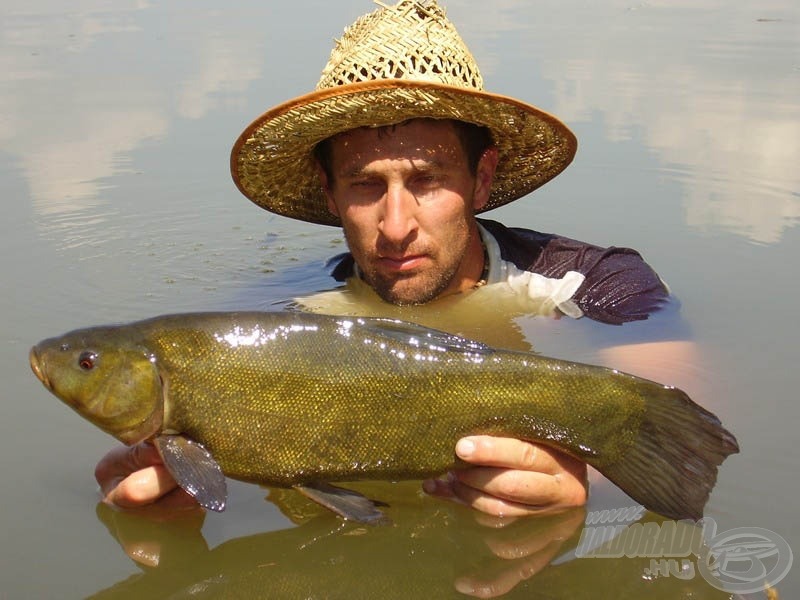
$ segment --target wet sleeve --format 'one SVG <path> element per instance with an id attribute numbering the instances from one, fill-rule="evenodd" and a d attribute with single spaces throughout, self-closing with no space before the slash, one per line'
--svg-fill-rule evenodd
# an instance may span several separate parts
<path id="1" fill-rule="evenodd" d="M 605 248 L 563 237 L 551 235 L 541 246 L 542 250 L 529 270 L 553 278 L 563 278 L 568 272 L 578 272 L 584 280 L 570 299 L 587 318 L 604 323 L 619 325 L 627 322 L 645 320 L 664 306 L 670 298 L 670 291 L 653 269 L 647 264 L 639 253 L 633 249 L 614 247 Z"/>
<path id="2" fill-rule="evenodd" d="M 577 256 L 576 270 L 582 273 L 585 279 L 574 295 L 572 300 L 583 312 L 587 318 L 605 323 L 618 325 L 626 322 L 644 320 L 666 306 L 670 298 L 669 290 L 652 268 L 648 265 L 636 251 L 626 248 L 613 248 L 602 249 L 594 247 L 588 247 Z"/>
<path id="3" fill-rule="evenodd" d="M 661 341 L 688 340 L 692 337 L 689 325 L 682 313 L 680 301 L 675 297 L 657 274 L 644 260 L 638 252 L 629 248 L 603 248 L 587 245 L 572 255 L 569 267 L 582 273 L 585 278 L 573 297 L 573 301 L 593 323 L 586 328 L 591 336 L 596 334 L 598 345 L 608 346 Z"/>

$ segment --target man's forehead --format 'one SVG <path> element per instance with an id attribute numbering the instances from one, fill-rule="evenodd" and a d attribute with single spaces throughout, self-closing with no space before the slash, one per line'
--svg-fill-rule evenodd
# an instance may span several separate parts
<path id="1" fill-rule="evenodd" d="M 417 119 L 399 124 L 380 127 L 363 127 L 340 133 L 332 138 L 330 147 L 335 168 L 339 171 L 352 171 L 375 160 L 396 159 L 422 164 L 428 163 L 443 166 L 449 164 L 460 164 L 465 162 L 466 156 L 454 127 L 449 121 L 438 121 L 430 119 Z"/>

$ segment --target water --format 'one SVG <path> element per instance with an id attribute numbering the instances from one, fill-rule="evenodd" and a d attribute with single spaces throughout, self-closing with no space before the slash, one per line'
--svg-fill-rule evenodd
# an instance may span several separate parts
<path id="1" fill-rule="evenodd" d="M 449 596 L 478 583 L 516 597 L 717 597 L 700 579 L 647 578 L 648 559 L 569 559 L 585 520 L 582 512 L 491 528 L 466 510 L 421 496 L 417 484 L 378 485 L 375 496 L 390 496 L 396 529 L 368 532 L 322 517 L 296 526 L 255 486 L 233 483 L 229 511 L 205 517 L 201 537 L 191 525 L 99 510 L 92 466 L 114 442 L 63 407 L 30 375 L 26 350 L 38 339 L 79 326 L 185 310 L 284 307 L 289 299 L 333 287 L 323 263 L 345 247 L 338 230 L 274 218 L 239 196 L 228 174 L 229 149 L 242 128 L 265 109 L 311 89 L 341 28 L 372 6 L 366 1 L 283 3 L 250 2 L 170 4 L 92 0 L 77 4 L 8 0 L 0 11 L 0 182 L 5 212 L 0 224 L 1 356 L 0 449 L 1 496 L 0 598 L 224 596 L 303 597 L 397 595 L 401 597 Z M 534 194 L 488 216 L 601 244 L 628 245 L 640 249 L 678 295 L 700 357 L 697 361 L 639 367 L 658 368 L 720 414 L 739 439 L 743 453 L 726 461 L 707 511 L 722 530 L 755 526 L 781 534 L 795 550 L 800 540 L 794 501 L 798 488 L 797 328 L 792 317 L 798 292 L 800 174 L 800 10 L 792 0 L 717 2 L 472 2 L 451 0 L 446 7 L 482 68 L 487 89 L 530 101 L 566 120 L 581 141 L 578 156 L 567 172 Z M 450 328 L 576 360 L 596 360 L 604 337 L 629 335 L 584 322 L 550 321 L 510 311 L 490 314 L 478 305 L 434 316 Z M 137 566 L 119 546 L 134 539 L 145 563 L 161 547 L 159 568 Z M 777 586 L 785 598 L 800 594 L 796 568 Z M 289 514 L 309 509 L 288 498 L 280 505 Z M 601 493 L 591 499 L 589 510 L 604 506 Z"/>

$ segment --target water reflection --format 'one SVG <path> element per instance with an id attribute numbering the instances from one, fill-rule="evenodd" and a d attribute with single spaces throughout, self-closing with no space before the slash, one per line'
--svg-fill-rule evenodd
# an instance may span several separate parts
<path id="1" fill-rule="evenodd" d="M 308 0 L 303 3 L 233 1 L 222 9 L 205 0 L 188 5 L 131 0 L 38 1 L 6 0 L 0 10 L 0 169 L 8 212 L 3 217 L 3 376 L 7 386 L 2 418 L 4 473 L 16 483 L 4 487 L 6 545 L 1 552 L 0 587 L 10 597 L 84 596 L 129 567 L 85 510 L 95 499 L 92 465 L 111 442 L 79 432 L 72 415 L 57 412 L 24 363 L 28 345 L 50 331 L 177 310 L 271 308 L 274 302 L 332 286 L 322 267 L 324 259 L 343 250 L 339 232 L 272 219 L 251 206 L 232 188 L 225 164 L 232 140 L 259 111 L 311 88 L 341 27 L 373 6 L 370 0 Z M 748 448 L 722 480 L 710 511 L 734 526 L 756 524 L 799 537 L 790 499 L 796 496 L 796 481 L 784 476 L 796 463 L 796 340 L 787 324 L 798 291 L 790 269 L 796 253 L 799 191 L 800 62 L 797 2 L 790 0 L 727 2 L 720 0 L 491 1 L 442 0 L 480 63 L 490 89 L 538 103 L 582 131 L 580 155 L 563 180 L 571 183 L 585 166 L 626 182 L 633 195 L 667 193 L 657 235 L 639 248 L 649 254 L 666 243 L 688 241 L 686 261 L 666 253 L 660 269 L 679 292 L 713 369 L 697 363 Z M 465 568 L 439 584 L 451 592 L 454 579 L 482 566 L 500 571 L 523 564 L 498 561 L 475 531 L 472 513 L 445 514 L 422 546 L 412 546 L 412 538 L 343 536 L 365 545 L 353 552 L 334 544 L 305 560 L 298 546 L 329 531 L 332 520 L 218 544 L 192 568 L 191 559 L 135 575 L 108 595 L 142 585 L 164 597 L 157 581 L 202 582 L 201 575 L 226 576 L 225 568 L 249 567 L 263 585 L 270 571 L 315 580 L 313 565 L 329 559 L 331 578 L 338 560 L 353 579 L 384 555 L 398 561 L 402 583 L 413 582 L 418 568 L 432 570 L 446 554 Z M 676 580 L 642 582 L 642 563 L 580 560 L 548 569 L 515 588 L 521 598 L 553 590 L 549 597 L 684 597 Z M 608 328 L 591 335 L 591 324 L 517 316 L 510 306 L 508 324 L 460 315 L 455 330 L 474 319 L 475 337 L 580 360 L 592 360 L 595 346 L 608 341 Z M 221 541 L 274 524 L 232 512 L 209 526 Z M 578 205 L 559 224 L 587 219 L 594 241 L 603 226 L 591 223 L 592 180 L 583 173 Z M 671 218 L 674 189 L 682 189 L 683 220 L 697 230 L 736 234 L 707 242 L 686 234 Z M 611 165 L 616 144 L 649 160 Z M 534 203 L 519 222 L 531 226 L 547 205 Z M 165 178 L 155 181 L 143 167 L 160 164 Z M 631 227 L 649 227 L 646 215 L 630 215 Z M 172 542 L 188 533 L 156 526 Z M 401 531 L 416 533 L 417 513 Z M 740 241 L 751 240 L 774 246 L 757 249 Z M 431 325 L 452 326 L 431 313 Z M 270 564 L 289 553 L 296 562 Z M 627 243 L 609 232 L 609 243 Z M 659 187 L 659 178 L 679 185 Z M 786 580 L 790 596 L 797 583 Z"/>
<path id="2" fill-rule="evenodd" d="M 490 19 L 492 30 L 485 29 L 486 20 L 472 11 L 458 11 L 458 24 L 464 20 L 470 34 L 489 46 L 499 27 L 511 34 L 523 24 L 528 31 L 519 36 L 517 52 L 527 59 L 529 70 L 539 69 L 556 94 L 549 108 L 571 125 L 601 119 L 605 137 L 613 143 L 639 140 L 658 157 L 662 177 L 679 181 L 686 190 L 683 200 L 684 219 L 687 225 L 705 231 L 727 231 L 764 244 L 776 243 L 800 218 L 800 179 L 796 165 L 800 163 L 800 60 L 797 49 L 798 15 L 795 1 L 777 0 L 766 5 L 754 3 L 728 3 L 712 0 L 686 3 L 614 1 L 594 4 L 549 2 L 538 3 L 535 15 L 524 2 L 504 1 L 505 18 Z M 506 75 L 496 59 L 488 62 L 496 77 L 486 74 L 489 84 Z M 493 58 L 508 49 L 494 46 L 492 52 L 479 48 Z M 513 62 L 518 69 L 524 61 Z"/>
<path id="3" fill-rule="evenodd" d="M 215 33 L 201 39 L 186 38 L 184 48 L 166 48 L 163 36 L 156 52 L 141 52 L 142 45 L 151 43 L 157 34 L 154 24 L 167 18 L 164 8 L 141 2 L 119 4 L 96 0 L 65 11 L 63 3 L 55 1 L 34 6 L 20 1 L 6 3 L 0 31 L 0 66 L 0 84 L 6 93 L 0 93 L 0 143 L 14 156 L 27 183 L 34 211 L 41 227 L 53 226 L 62 231 L 74 222 L 84 233 L 102 224 L 104 192 L 114 185 L 114 177 L 133 171 L 131 153 L 147 144 L 167 136 L 177 117 L 198 120 L 222 102 L 239 102 L 250 81 L 259 77 L 262 58 L 243 41 Z M 192 55 L 188 66 L 175 56 L 186 53 Z M 81 212 L 92 212 L 93 218 L 86 221 Z M 62 217 L 71 212 L 79 216 L 76 220 Z M 163 53 L 172 58 L 165 64 Z M 214 18 L 213 10 L 205 15 Z"/>
<path id="4" fill-rule="evenodd" d="M 466 508 L 428 498 L 419 509 L 418 485 L 410 482 L 401 484 L 371 483 L 358 486 L 364 492 L 393 500 L 389 512 L 395 524 L 388 527 L 368 528 L 346 523 L 320 512 L 291 490 L 272 490 L 269 497 L 297 522 L 297 527 L 230 539 L 211 549 L 199 530 L 203 520 L 192 514 L 166 521 L 159 514 L 119 512 L 98 504 L 97 517 L 143 571 L 95 594 L 91 598 L 115 599 L 148 597 L 313 598 L 555 598 L 729 598 L 698 577 L 644 576 L 650 561 L 646 558 L 576 559 L 570 553 L 579 545 L 586 513 L 580 508 L 538 519 L 497 519 L 473 514 Z M 641 522 L 659 524 L 663 521 L 648 513 Z M 616 543 L 626 545 L 628 532 L 623 528 Z M 381 557 L 380 568 L 371 568 L 377 555 Z M 691 525 L 676 523 L 678 528 L 693 529 Z"/>
<path id="5" fill-rule="evenodd" d="M 181 83 L 176 101 L 178 114 L 183 118 L 200 119 L 211 110 L 226 102 L 241 105 L 249 83 L 261 77 L 263 59 L 260 53 L 254 51 L 254 47 L 259 47 L 259 40 L 248 40 L 236 39 L 216 33 L 209 36 L 197 50 L 196 65 L 197 72 L 190 75 Z"/>
<path id="6" fill-rule="evenodd" d="M 761 243 L 774 243 L 800 219 L 800 182 L 794 165 L 800 163 L 800 64 L 797 57 L 797 10 L 792 0 L 777 0 L 764 8 L 746 3 L 730 5 L 711 0 L 682 5 L 615 1 L 569 8 L 556 1 L 539 3 L 534 12 L 526 2 L 510 0 L 478 6 L 455 0 L 447 5 L 478 56 L 491 88 L 513 93 L 507 84 L 518 78 L 520 66 L 539 71 L 555 94 L 550 109 L 572 125 L 600 117 L 607 139 L 614 143 L 639 138 L 658 158 L 664 178 L 678 180 L 686 189 L 683 205 L 686 224 L 698 229 L 728 231 Z M 166 137 L 177 118 L 199 119 L 222 105 L 243 107 L 252 84 L 264 75 L 264 29 L 255 27 L 233 32 L 213 31 L 213 24 L 225 16 L 210 8 L 195 17 L 209 24 L 209 36 L 184 36 L 167 43 L 154 24 L 172 17 L 165 8 L 139 1 L 121 5 L 95 0 L 65 13 L 56 0 L 33 7 L 19 0 L 7 3 L 1 29 L 0 84 L 14 93 L 0 93 L 0 141 L 17 156 L 37 213 L 43 217 L 88 208 L 114 177 L 131 169 L 130 154 L 148 141 Z M 495 40 L 513 34 L 517 59 L 511 59 Z M 157 52 L 139 52 L 156 35 Z M 541 102 L 526 89 L 519 96 Z M 307 75 L 309 90 L 315 72 Z"/>
<path id="7" fill-rule="evenodd" d="M 31 7 L 29 3 L 6 2 L 1 34 L 4 41 L 0 62 L 16 67 L 0 70 L 0 83 L 13 93 L 0 94 L 4 117 L 0 137 L 4 147 L 14 152 L 28 184 L 35 211 L 41 215 L 59 214 L 88 207 L 101 188 L 102 180 L 126 168 L 126 154 L 144 139 L 164 134 L 167 122 L 158 98 L 147 99 L 148 93 L 126 75 L 114 74 L 114 67 L 104 73 L 80 74 L 85 72 L 97 50 L 95 46 L 104 36 L 129 34 L 138 30 L 134 22 L 135 6 L 111 8 L 100 2 L 95 6 L 84 6 L 66 14 L 57 2 Z"/>
<path id="8" fill-rule="evenodd" d="M 800 197 L 792 193 L 798 189 L 797 165 L 800 160 L 800 113 L 796 99 L 800 93 L 800 80 L 791 50 L 797 30 L 792 24 L 758 22 L 752 7 L 719 8 L 718 3 L 697 2 L 689 10 L 694 14 L 679 27 L 667 14 L 653 18 L 654 7 L 625 15 L 607 35 L 578 39 L 574 59 L 546 61 L 548 78 L 563 80 L 556 102 L 557 112 L 584 120 L 594 111 L 600 110 L 610 140 L 628 140 L 638 128 L 645 145 L 657 154 L 666 178 L 674 177 L 685 185 L 684 210 L 687 225 L 706 230 L 725 230 L 765 244 L 779 241 L 785 229 L 794 225 L 800 215 Z M 674 52 L 641 53 L 646 48 L 675 48 Z M 789 2 L 773 6 L 771 10 L 790 10 Z"/>

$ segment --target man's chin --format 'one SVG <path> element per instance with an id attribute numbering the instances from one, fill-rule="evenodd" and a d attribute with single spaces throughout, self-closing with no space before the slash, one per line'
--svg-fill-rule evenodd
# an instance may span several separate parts
<path id="1" fill-rule="evenodd" d="M 426 281 L 418 281 L 417 278 L 411 277 L 389 282 L 379 281 L 370 284 L 381 299 L 388 303 L 398 306 L 409 306 L 426 304 L 438 298 L 446 289 L 448 285 L 434 285 Z"/>

